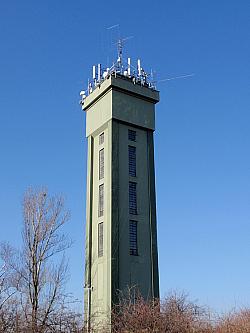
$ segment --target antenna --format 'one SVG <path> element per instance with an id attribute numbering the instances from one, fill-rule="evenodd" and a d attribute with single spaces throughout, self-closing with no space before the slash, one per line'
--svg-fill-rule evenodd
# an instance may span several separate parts
<path id="1" fill-rule="evenodd" d="M 137 63 L 138 75 L 140 79 L 141 76 L 141 66 L 140 59 L 138 59 Z"/>
<path id="2" fill-rule="evenodd" d="M 131 58 L 128 58 L 128 76 L 131 76 Z"/>
<path id="3" fill-rule="evenodd" d="M 111 45 L 113 44 L 117 44 L 118 54 L 118 59 L 120 54 L 119 52 L 120 50 L 122 54 L 122 45 L 121 38 L 120 29 L 120 25 L 118 24 L 116 24 L 106 28 L 108 30 L 112 30 L 116 28 L 118 29 L 116 29 L 118 32 L 117 37 L 114 39 L 118 41 L 116 42 L 115 43 L 113 39 L 112 41 L 112 35 L 111 38 Z"/>
<path id="4" fill-rule="evenodd" d="M 86 97 L 86 93 L 83 89 L 81 92 L 80 90 L 80 95 L 81 99 L 79 103 L 82 107 L 83 110 L 83 105 Z"/>
<path id="5" fill-rule="evenodd" d="M 117 27 L 121 26 L 118 24 L 116 24 L 112 26 L 105 28 L 108 30 L 112 29 L 116 27 Z"/>
<path id="6" fill-rule="evenodd" d="M 196 74 L 193 73 L 189 74 L 183 75 L 172 77 L 166 78 L 158 81 L 158 83 L 159 83 L 172 80 L 184 78 L 191 77 L 195 75 Z"/>
<path id="7" fill-rule="evenodd" d="M 118 32 L 118 37 L 114 43 L 117 47 L 117 59 L 113 63 L 112 67 L 102 67 L 100 63 L 92 66 L 92 79 L 88 81 L 87 89 L 80 92 L 81 99 L 80 104 L 84 110 L 85 99 L 98 87 L 100 87 L 101 83 L 111 77 L 118 78 L 130 81 L 134 84 L 140 85 L 152 90 L 156 90 L 155 83 L 153 80 L 153 75 L 148 74 L 141 66 L 141 61 L 139 58 L 137 61 L 137 65 L 132 66 L 131 58 L 129 56 L 126 62 L 123 63 L 123 48 L 125 41 L 129 40 L 133 38 L 133 36 L 122 38 L 120 34 L 120 28 L 119 24 L 116 24 L 106 28 L 107 30 L 111 30 L 117 28 Z M 167 81 L 173 78 L 167 78 Z"/>
<path id="8" fill-rule="evenodd" d="M 98 64 L 98 83 L 102 82 L 101 81 L 101 64 Z"/>
<path id="9" fill-rule="evenodd" d="M 124 42 L 128 40 L 133 38 L 135 36 L 130 36 L 123 38 L 119 38 L 117 42 L 117 49 L 118 55 L 118 59 L 121 59 L 122 62 L 122 58 L 123 50 Z"/>

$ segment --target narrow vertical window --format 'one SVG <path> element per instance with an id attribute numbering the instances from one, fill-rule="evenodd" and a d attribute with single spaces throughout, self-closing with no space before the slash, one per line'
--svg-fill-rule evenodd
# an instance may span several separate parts
<path id="1" fill-rule="evenodd" d="M 137 213 L 137 190 L 136 185 L 138 185 L 134 182 L 129 182 L 129 213 L 132 214 L 136 215 Z"/>
<path id="2" fill-rule="evenodd" d="M 104 222 L 98 224 L 98 257 L 102 257 L 103 255 L 103 223 Z"/>
<path id="3" fill-rule="evenodd" d="M 132 146 L 128 146 L 128 151 L 129 167 L 129 175 L 133 177 L 137 176 L 136 175 L 136 147 Z"/>
<path id="4" fill-rule="evenodd" d="M 128 129 L 128 140 L 132 141 L 136 141 L 136 131 Z"/>
<path id="5" fill-rule="evenodd" d="M 99 180 L 103 179 L 104 177 L 104 148 L 100 150 L 99 153 Z"/>
<path id="6" fill-rule="evenodd" d="M 104 215 L 104 184 L 103 184 L 99 186 L 99 197 L 98 212 L 98 216 L 100 217 Z"/>
<path id="7" fill-rule="evenodd" d="M 137 232 L 137 221 L 130 220 L 129 223 L 129 241 L 130 251 L 130 255 L 138 255 L 138 249 Z"/>
<path id="8" fill-rule="evenodd" d="M 104 132 L 100 134 L 99 137 L 99 145 L 102 145 L 104 142 Z"/>

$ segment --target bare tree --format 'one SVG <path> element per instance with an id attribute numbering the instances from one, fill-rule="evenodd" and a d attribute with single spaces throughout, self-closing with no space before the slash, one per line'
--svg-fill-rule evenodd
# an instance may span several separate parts
<path id="1" fill-rule="evenodd" d="M 250 331 L 250 309 L 242 309 L 237 311 L 233 311 L 230 313 L 226 314 L 219 319 L 217 324 L 214 330 L 215 333 L 249 333 Z"/>
<path id="2" fill-rule="evenodd" d="M 13 279 L 13 274 L 8 268 L 6 264 L 3 264 L 0 273 L 0 332 L 3 333 L 19 333 L 20 322 L 22 322 L 21 317 L 19 312 L 20 308 L 17 296 L 18 292 L 17 290 L 18 288 L 17 278 Z M 1 247 L 1 251 L 5 253 L 6 260 L 10 260 L 12 256 L 13 252 L 12 252 L 10 247 L 6 244 Z"/>
<path id="3" fill-rule="evenodd" d="M 19 296 L 19 301 L 25 314 L 27 326 L 34 332 L 42 331 L 46 326 L 50 316 L 60 305 L 65 297 L 63 288 L 67 277 L 67 265 L 64 258 L 64 252 L 71 244 L 67 237 L 61 232 L 62 227 L 67 221 L 69 217 L 69 213 L 64 208 L 64 201 L 62 197 L 58 196 L 49 196 L 46 189 L 38 190 L 29 189 L 25 194 L 23 202 L 23 230 L 22 234 L 23 242 L 23 249 L 19 252 L 11 249 L 9 245 L 2 245 L 1 250 L 1 255 L 10 274 L 12 284 L 18 292 Z"/>
<path id="4" fill-rule="evenodd" d="M 213 332 L 211 324 L 204 308 L 188 300 L 187 296 L 184 294 L 170 293 L 161 303 L 159 300 L 147 301 L 143 299 L 140 295 L 128 292 L 129 297 L 122 297 L 118 305 L 114 307 L 112 314 L 112 328 L 114 333 L 125 333 L 129 332 L 140 333 L 160 333 L 164 332 L 171 333 L 209 333 Z"/>
<path id="5" fill-rule="evenodd" d="M 59 309 L 50 316 L 47 324 L 48 330 L 48 332 L 62 333 L 67 332 L 74 333 L 78 333 L 83 332 L 84 326 L 83 328 L 83 324 L 82 315 L 74 311 L 68 307 L 64 305 L 62 305 Z"/>
<path id="6" fill-rule="evenodd" d="M 8 273 L 8 271 L 5 266 L 6 265 L 2 265 L 2 267 L 0 270 L 0 332 L 6 332 L 6 333 L 11 329 L 12 329 L 17 318 L 16 317 L 16 311 L 17 305 L 14 297 L 17 294 L 16 285 L 12 283 L 11 277 Z"/>
<path id="7" fill-rule="evenodd" d="M 1 310 L 5 303 L 8 299 L 10 297 L 9 292 L 9 287 L 7 283 L 5 271 L 5 265 L 3 265 L 0 270 L 0 310 Z"/>

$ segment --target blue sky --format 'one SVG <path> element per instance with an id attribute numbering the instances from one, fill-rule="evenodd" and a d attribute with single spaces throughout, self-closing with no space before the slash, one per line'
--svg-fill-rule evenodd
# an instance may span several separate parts
<path id="1" fill-rule="evenodd" d="M 105 65 L 117 55 L 111 42 L 115 37 L 115 31 L 107 32 L 107 27 L 119 23 L 122 36 L 135 36 L 127 41 L 125 53 L 131 56 L 134 63 L 139 56 L 145 68 L 156 70 L 158 80 L 187 73 L 195 73 L 194 77 L 166 82 L 158 85 L 161 101 L 157 106 L 156 117 L 155 148 L 161 296 L 173 289 L 189 291 L 190 297 L 221 311 L 237 306 L 249 305 L 250 291 L 250 156 L 249 151 L 250 127 L 250 4 L 249 0 L 191 1 L 102 1 L 21 1 L 14 0 L 0 2 L 0 148 L 1 153 L 0 176 L 0 220 L 1 226 L 0 241 L 9 240 L 11 244 L 19 246 L 21 242 L 20 234 L 22 222 L 21 201 L 23 193 L 28 186 L 46 185 L 52 193 L 64 193 L 71 213 L 71 219 L 65 231 L 76 241 L 69 252 L 71 276 L 68 287 L 77 297 L 82 298 L 84 250 L 86 156 L 85 120 L 78 104 L 79 92 L 91 75 L 91 65 L 101 62 Z"/>

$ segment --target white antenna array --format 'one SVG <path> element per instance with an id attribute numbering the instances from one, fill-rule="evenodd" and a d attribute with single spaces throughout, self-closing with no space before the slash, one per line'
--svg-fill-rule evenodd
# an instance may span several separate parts
<path id="1" fill-rule="evenodd" d="M 100 63 L 96 65 L 93 65 L 92 72 L 92 80 L 88 79 L 88 83 L 87 90 L 82 90 L 80 93 L 81 98 L 80 103 L 84 110 L 84 102 L 86 97 L 91 94 L 96 87 L 100 86 L 100 84 L 111 76 L 118 77 L 131 81 L 135 84 L 141 85 L 146 87 L 152 90 L 156 90 L 156 82 L 154 78 L 154 74 L 152 69 L 150 73 L 146 73 L 141 64 L 141 60 L 139 58 L 137 61 L 137 65 L 135 68 L 131 63 L 131 59 L 129 56 L 125 62 L 123 60 L 123 50 L 124 42 L 134 37 L 130 36 L 125 38 L 121 38 L 119 33 L 119 37 L 116 43 L 117 45 L 117 59 L 110 68 L 108 67 L 103 69 Z M 166 81 L 194 76 L 193 72 L 192 74 L 181 75 L 179 76 L 171 77 L 158 81 L 159 83 Z M 107 28 L 109 30 L 118 27 L 119 30 L 119 24 L 117 24 Z"/>
<path id="2" fill-rule="evenodd" d="M 86 91 L 82 90 L 80 93 L 81 99 L 80 104 L 82 105 L 82 109 L 86 97 L 93 92 L 94 89 L 98 86 L 105 80 L 111 76 L 120 77 L 124 79 L 129 80 L 133 82 L 133 84 L 138 84 L 146 87 L 155 91 L 156 87 L 153 81 L 153 76 L 149 74 L 142 68 L 140 59 L 137 60 L 137 65 L 135 68 L 131 63 L 131 59 L 129 56 L 124 63 L 123 56 L 123 46 L 125 41 L 134 37 L 130 36 L 125 38 L 119 38 L 117 42 L 117 59 L 110 68 L 103 69 L 100 63 L 96 65 L 93 65 L 92 72 L 92 80 L 88 80 L 88 86 Z M 106 29 L 110 29 L 118 25 L 115 25 Z"/>

